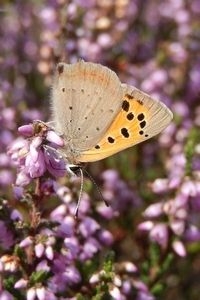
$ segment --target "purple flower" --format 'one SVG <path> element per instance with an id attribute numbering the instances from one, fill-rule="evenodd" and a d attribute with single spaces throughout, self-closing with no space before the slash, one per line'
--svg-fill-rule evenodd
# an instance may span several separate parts
<path id="1" fill-rule="evenodd" d="M 35 288 L 31 287 L 33 288 L 28 289 L 27 294 L 27 300 L 35 300 L 36 298 L 36 292 Z"/>
<path id="2" fill-rule="evenodd" d="M 42 243 L 38 243 L 35 247 L 35 253 L 38 258 L 42 257 L 43 254 L 45 249 L 44 245 Z"/>
<path id="3" fill-rule="evenodd" d="M 87 238 L 92 235 L 99 229 L 100 229 L 100 225 L 93 219 L 88 217 L 86 217 L 81 223 L 79 227 L 79 230 L 83 237 L 84 235 L 85 239 L 87 236 Z"/>
<path id="4" fill-rule="evenodd" d="M 14 297 L 7 291 L 0 291 L 0 299 L 5 300 L 14 300 Z"/>
<path id="5" fill-rule="evenodd" d="M 20 242 L 19 247 L 25 248 L 23 247 L 28 247 L 33 244 L 33 238 L 31 236 L 27 236 L 25 239 Z"/>
<path id="6" fill-rule="evenodd" d="M 103 193 L 103 198 L 111 205 L 112 209 L 112 212 L 109 208 L 99 206 L 98 210 L 100 214 L 108 218 L 112 217 L 114 213 L 115 214 L 121 213 L 131 207 L 135 207 L 139 206 L 140 203 L 141 205 L 141 200 L 137 194 L 132 190 L 128 187 L 127 183 L 120 179 L 119 175 L 116 171 L 112 170 L 106 170 L 102 175 L 102 177 L 104 181 L 102 195 Z"/>
<path id="7" fill-rule="evenodd" d="M 157 217 L 163 214 L 163 203 L 159 202 L 157 203 L 151 204 L 151 205 L 147 207 L 147 208 L 144 212 L 143 214 L 145 218 L 146 217 L 152 218 Z"/>
<path id="8" fill-rule="evenodd" d="M 0 181 L 2 198 L 0 211 L 1 247 L 0 269 L 1 273 L 0 299 L 11 300 L 18 295 L 29 300 L 60 299 L 76 300 L 78 291 L 86 298 L 105 296 L 100 288 L 106 285 L 111 298 L 120 300 L 131 299 L 143 300 L 162 299 L 169 295 L 169 291 L 163 288 L 170 280 L 170 264 L 167 270 L 162 268 L 172 251 L 178 256 L 174 256 L 173 277 L 189 283 L 187 294 L 195 291 L 195 263 L 198 259 L 199 228 L 200 196 L 199 177 L 200 163 L 199 138 L 200 114 L 199 104 L 200 84 L 200 70 L 198 28 L 200 5 L 199 0 L 191 0 L 189 6 L 183 1 L 115 1 L 77 0 L 63 8 L 63 1 L 48 0 L 44 6 L 44 1 L 10 1 L 9 5 L 0 7 L 1 24 L 0 29 L 0 38 L 2 51 L 0 79 Z M 153 97 L 160 99 L 170 106 L 175 116 L 174 120 L 162 134 L 148 142 L 135 147 L 110 160 L 89 165 L 97 182 L 102 179 L 102 192 L 104 199 L 111 205 L 108 207 L 84 191 L 81 196 L 78 218 L 73 219 L 81 185 L 79 177 L 59 178 L 70 172 L 67 159 L 64 154 L 63 139 L 51 127 L 51 123 L 46 124 L 40 121 L 20 127 L 17 132 L 24 137 L 15 139 L 17 131 L 17 124 L 25 124 L 40 119 L 48 119 L 49 107 L 48 101 L 37 101 L 44 98 L 51 83 L 52 68 L 60 58 L 66 56 L 68 62 L 75 62 L 80 56 L 88 61 L 97 61 L 110 67 L 117 72 L 121 80 L 151 93 Z M 104 252 L 113 248 L 116 252 L 115 262 L 105 266 L 113 270 L 109 274 L 104 270 Z M 186 272 L 179 258 L 185 259 L 188 248 L 187 259 L 191 267 L 190 272 Z M 149 255 L 152 241 L 158 244 L 155 260 Z M 87 281 L 82 277 L 89 268 L 91 278 Z M 116 166 L 119 172 L 104 169 L 109 165 Z M 11 279 L 17 291 L 7 290 Z M 176 285 L 177 294 L 183 294 L 182 285 Z M 12 188 L 14 181 L 17 166 L 17 187 Z M 149 236 L 143 239 L 143 233 Z M 194 281 L 188 280 L 193 275 Z M 65 35 L 67 27 L 67 39 Z"/>
<path id="9" fill-rule="evenodd" d="M 200 241 L 200 230 L 197 226 L 193 225 L 190 225 L 188 229 L 186 230 L 185 235 L 186 240 L 194 242 L 192 241 Z"/>
<path id="10" fill-rule="evenodd" d="M 95 238 L 91 237 L 87 239 L 84 244 L 82 248 L 82 250 L 80 254 L 80 256 L 79 256 L 81 261 L 84 261 L 91 258 L 101 249 L 101 245 L 99 243 Z"/>
<path id="11" fill-rule="evenodd" d="M 66 256 L 69 261 L 71 260 L 72 261 L 73 259 L 77 259 L 79 256 L 79 254 L 81 247 L 77 238 L 72 236 L 73 237 L 67 237 L 64 239 L 64 243 L 66 247 L 67 251 Z"/>
<path id="12" fill-rule="evenodd" d="M 43 271 L 50 272 L 51 271 L 51 267 L 48 265 L 48 261 L 47 260 L 43 260 L 39 262 L 36 267 L 36 271 Z"/>
<path id="13" fill-rule="evenodd" d="M 5 224 L 1 219 L 0 221 L 0 247 L 6 250 L 7 250 L 11 247 L 12 247 L 15 241 L 14 242 L 14 238 L 12 233 L 8 228 L 7 229 Z"/>
<path id="14" fill-rule="evenodd" d="M 64 274 L 66 281 L 67 282 L 71 284 L 75 283 L 76 284 L 80 282 L 81 280 L 81 276 L 79 272 L 75 267 L 71 265 L 72 266 L 67 267 L 64 273 Z"/>
<path id="15" fill-rule="evenodd" d="M 151 229 L 150 234 L 150 239 L 155 242 L 156 242 L 165 250 L 168 244 L 168 229 L 166 225 L 161 223 L 159 224 L 160 223 L 156 224 L 155 224 L 153 228 Z"/>
<path id="16" fill-rule="evenodd" d="M 28 281 L 22 278 L 20 279 L 16 282 L 14 287 L 17 289 L 19 289 L 27 287 L 27 285 Z"/>
<path id="17" fill-rule="evenodd" d="M 16 143 L 13 143 L 8 152 L 13 160 L 17 165 L 19 169 L 19 172 L 16 180 L 16 184 L 23 186 L 28 184 L 31 180 L 33 178 L 41 177 L 47 170 L 53 175 L 57 177 L 65 175 L 67 167 L 66 161 L 61 154 L 58 153 L 57 148 L 63 147 L 64 143 L 61 137 L 59 136 L 46 124 L 41 121 L 34 121 L 33 124 L 26 125 L 19 127 L 19 132 L 25 137 L 30 139 L 24 140 L 16 140 Z"/>
<path id="18" fill-rule="evenodd" d="M 102 244 L 107 246 L 111 246 L 112 245 L 114 240 L 113 236 L 110 231 L 106 230 L 103 230 L 101 229 L 98 234 L 98 238 L 100 242 L 101 241 Z"/>
<path id="19" fill-rule="evenodd" d="M 121 294 L 121 292 L 119 288 L 115 286 L 110 290 L 110 294 L 112 298 L 112 299 L 119 300 L 126 300 L 126 299 L 125 295 Z"/>
<path id="20" fill-rule="evenodd" d="M 180 241 L 176 240 L 178 241 L 174 241 L 172 244 L 172 246 L 174 250 L 179 256 L 184 257 L 186 256 L 186 250 L 184 244 Z"/>
<path id="21" fill-rule="evenodd" d="M 44 146 L 44 161 L 46 165 L 46 167 L 50 174 L 51 174 L 56 177 L 61 177 L 65 175 L 66 173 L 66 162 L 61 155 L 58 154 L 55 149 L 52 148 L 47 146 Z"/>

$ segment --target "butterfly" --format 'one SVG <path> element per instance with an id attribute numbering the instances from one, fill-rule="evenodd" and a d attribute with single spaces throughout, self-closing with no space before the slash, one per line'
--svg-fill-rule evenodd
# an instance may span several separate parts
<path id="1" fill-rule="evenodd" d="M 102 65 L 81 60 L 74 64 L 58 63 L 56 70 L 52 90 L 52 98 L 51 102 L 53 122 L 54 122 L 56 131 L 63 135 L 65 143 L 65 154 L 69 162 L 78 165 L 81 163 L 97 161 L 103 159 L 123 150 L 146 140 L 156 135 L 168 126 L 173 116 L 171 111 L 161 102 L 152 98 L 148 95 L 133 86 L 121 83 L 115 72 Z"/>

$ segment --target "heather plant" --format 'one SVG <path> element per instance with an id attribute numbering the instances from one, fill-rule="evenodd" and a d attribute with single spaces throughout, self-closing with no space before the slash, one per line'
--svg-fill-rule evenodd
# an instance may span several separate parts
<path id="1" fill-rule="evenodd" d="M 76 0 L 72 1 L 56 0 L 36 1 L 1 1 L 0 6 L 0 150 L 0 299 L 40 299 L 93 299 L 140 300 L 163 299 L 199 299 L 200 201 L 200 59 L 199 54 L 200 2 L 196 0 L 187 1 L 101 0 Z M 83 189 L 79 169 L 74 173 L 59 152 L 63 145 L 63 140 L 50 126 L 50 100 L 53 70 L 58 62 L 63 61 L 71 64 L 81 58 L 106 65 L 114 70 L 121 80 L 137 87 L 166 103 L 174 113 L 174 119 L 165 131 L 155 138 L 102 161 L 85 165 Z M 81 200 L 77 217 L 75 213 L 79 196 Z"/>

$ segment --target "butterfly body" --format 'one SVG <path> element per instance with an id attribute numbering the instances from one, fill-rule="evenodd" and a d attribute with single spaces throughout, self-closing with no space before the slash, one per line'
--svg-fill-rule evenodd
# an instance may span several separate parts
<path id="1" fill-rule="evenodd" d="M 162 131 L 170 122 L 172 118 L 172 113 L 163 103 L 153 98 L 132 86 L 122 84 L 116 74 L 108 68 L 98 64 L 81 61 L 71 65 L 63 63 L 58 64 L 54 80 L 52 95 L 52 102 L 53 120 L 57 131 L 64 136 L 65 144 L 65 155 L 70 163 L 78 164 L 82 162 L 88 162 L 100 160 L 150 138 Z"/>

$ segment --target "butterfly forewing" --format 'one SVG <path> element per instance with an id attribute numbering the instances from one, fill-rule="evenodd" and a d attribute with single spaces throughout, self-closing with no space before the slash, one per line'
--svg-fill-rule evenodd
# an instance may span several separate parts
<path id="1" fill-rule="evenodd" d="M 77 62 L 77 63 L 70 65 L 63 63 L 59 63 L 57 67 L 53 86 L 52 97 L 53 118 L 56 130 L 62 134 L 63 134 L 66 141 L 68 155 L 70 156 L 70 151 L 77 152 L 77 154 L 88 149 L 90 149 L 100 140 L 115 118 L 121 108 L 123 96 L 123 88 L 116 74 L 106 67 L 99 64 L 89 63 L 82 61 Z"/>
<path id="2" fill-rule="evenodd" d="M 170 122 L 172 118 L 172 112 L 161 102 L 152 98 L 134 87 L 124 85 L 124 94 L 121 109 L 120 111 L 105 134 L 95 146 L 88 151 L 81 153 L 79 160 L 83 162 L 94 161 L 99 160 L 112 155 L 122 150 L 146 140 L 161 132 Z"/>

